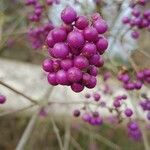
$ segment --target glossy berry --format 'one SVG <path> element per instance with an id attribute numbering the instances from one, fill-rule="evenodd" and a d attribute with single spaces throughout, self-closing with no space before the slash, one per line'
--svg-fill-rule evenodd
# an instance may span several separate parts
<path id="1" fill-rule="evenodd" d="M 2 95 L 0 95 L 0 104 L 4 104 L 6 101 L 6 97 Z"/>
<path id="2" fill-rule="evenodd" d="M 73 114 L 75 117 L 79 117 L 80 116 L 80 112 L 77 108 L 76 110 L 74 110 Z"/>
<path id="3" fill-rule="evenodd" d="M 66 58 L 69 54 L 70 50 L 68 46 L 64 43 L 56 43 L 51 51 L 52 51 L 52 55 L 56 58 Z"/>
<path id="4" fill-rule="evenodd" d="M 124 114 L 128 117 L 131 117 L 133 113 L 133 111 L 131 109 L 127 108 L 124 113 L 126 113 Z"/>
<path id="5" fill-rule="evenodd" d="M 67 36 L 67 35 L 66 31 L 60 28 L 56 28 L 51 31 L 52 33 L 52 37 L 55 43 L 58 42 L 62 42 L 66 40 Z"/>
<path id="6" fill-rule="evenodd" d="M 85 16 L 79 16 L 76 21 L 75 24 L 76 27 L 81 30 L 85 29 L 89 24 L 88 18 Z"/>
<path id="7" fill-rule="evenodd" d="M 71 7 L 67 7 L 62 11 L 61 15 L 61 19 L 65 22 L 63 23 L 70 24 L 76 20 L 77 18 L 77 14 L 75 10 Z"/>
<path id="8" fill-rule="evenodd" d="M 77 56 L 76 58 L 75 56 L 74 62 L 74 66 L 80 69 L 84 69 L 88 67 L 89 66 L 89 62 L 87 58 L 83 56 Z"/>
<path id="9" fill-rule="evenodd" d="M 84 38 L 88 41 L 91 42 L 95 41 L 98 37 L 98 33 L 96 29 L 93 27 L 87 27 L 86 29 L 85 27 L 83 34 L 84 34 Z"/>
<path id="10" fill-rule="evenodd" d="M 68 85 L 69 83 L 67 76 L 67 73 L 63 70 L 59 70 L 56 74 L 56 82 L 59 84 L 64 85 Z"/>
<path id="11" fill-rule="evenodd" d="M 103 20 L 101 19 L 96 20 L 93 24 L 94 28 L 95 27 L 99 34 L 102 34 L 106 32 L 108 28 L 107 23 Z"/>
<path id="12" fill-rule="evenodd" d="M 73 83 L 74 82 L 79 82 L 82 78 L 82 74 L 81 70 L 75 67 L 73 67 L 69 69 L 67 73 L 68 80 Z"/>
<path id="13" fill-rule="evenodd" d="M 99 101 L 101 97 L 99 93 L 94 93 L 93 97 L 95 101 Z"/>
<path id="14" fill-rule="evenodd" d="M 70 47 L 73 48 L 77 49 L 82 47 L 84 45 L 85 41 L 83 36 L 82 33 L 81 33 L 77 31 L 73 31 L 69 33 L 67 39 L 67 41 Z"/>
<path id="15" fill-rule="evenodd" d="M 58 85 L 58 84 L 56 80 L 56 73 L 49 73 L 47 77 L 49 84 L 54 85 L 52 86 Z"/>
<path id="16" fill-rule="evenodd" d="M 61 61 L 61 68 L 65 70 L 66 71 L 72 67 L 73 67 L 73 61 L 70 59 L 65 59 Z"/>
<path id="17" fill-rule="evenodd" d="M 95 44 L 91 43 L 86 43 L 83 48 L 82 50 L 82 54 L 86 57 L 89 58 L 93 56 L 95 53 L 96 55 L 96 49 L 97 51 Z"/>
<path id="18" fill-rule="evenodd" d="M 78 93 L 82 91 L 83 91 L 84 87 L 82 84 L 78 83 L 74 83 L 71 85 L 71 89 L 75 92 Z"/>

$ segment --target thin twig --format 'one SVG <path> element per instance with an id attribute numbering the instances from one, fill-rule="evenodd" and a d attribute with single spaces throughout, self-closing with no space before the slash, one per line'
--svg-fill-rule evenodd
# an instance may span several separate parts
<path id="1" fill-rule="evenodd" d="M 38 106 L 34 104 L 31 105 L 26 107 L 16 110 L 5 112 L 0 113 L 0 117 L 11 115 L 17 114 L 18 113 L 29 109 L 35 106 Z"/>
<path id="2" fill-rule="evenodd" d="M 57 127 L 55 122 L 53 118 L 51 116 L 51 120 L 53 127 L 55 133 L 57 138 L 60 149 L 60 150 L 64 150 L 63 147 L 62 140 L 60 136 L 58 127 Z"/>
<path id="3" fill-rule="evenodd" d="M 69 148 L 70 139 L 71 133 L 70 131 L 71 123 L 69 118 L 66 118 L 66 123 L 65 130 L 64 143 L 64 150 L 68 150 Z"/>
<path id="4" fill-rule="evenodd" d="M 147 135 L 144 128 L 143 129 L 143 125 L 139 124 L 140 129 L 142 133 L 144 148 L 145 146 L 145 150 L 150 150 L 150 148 Z M 134 109 L 135 114 L 137 119 L 141 118 L 138 116 L 140 115 L 138 109 L 137 108 L 137 104 L 134 98 L 136 96 L 138 100 L 139 98 L 138 94 L 137 92 L 135 96 L 132 95 L 134 94 L 130 92 L 129 94 L 130 94 L 132 100 L 130 101 Z"/>
<path id="5" fill-rule="evenodd" d="M 72 137 L 71 138 L 71 142 L 74 147 L 78 150 L 84 150 L 76 140 Z"/>
<path id="6" fill-rule="evenodd" d="M 34 128 L 37 118 L 38 118 L 39 110 L 36 111 L 36 112 L 32 117 L 24 132 L 20 140 L 19 141 L 18 146 L 17 144 L 16 150 L 24 150 L 26 144 Z"/>
<path id="7" fill-rule="evenodd" d="M 68 150 L 69 148 L 70 139 L 71 133 L 70 129 L 71 125 L 71 121 L 69 117 L 67 117 L 66 120 L 65 132 L 64 141 L 64 150 Z M 67 91 L 68 90 L 64 88 L 64 92 L 65 98 L 63 98 L 67 101 L 65 102 L 68 102 L 68 96 L 69 98 Z M 69 107 L 70 106 L 66 105 L 66 109 L 69 109 Z"/>
<path id="8" fill-rule="evenodd" d="M 31 102 L 37 105 L 40 104 L 38 102 L 30 97 L 19 91 L 7 84 L 2 81 L 0 81 L 0 84 L 4 86 L 14 92 L 29 100 Z"/>
<path id="9" fill-rule="evenodd" d="M 91 135 L 92 133 L 92 137 L 105 144 L 109 147 L 115 150 L 121 150 L 121 148 L 117 145 L 106 138 L 99 134 L 94 133 L 90 132 Z M 86 134 L 89 134 L 89 132 L 86 132 L 88 131 L 82 128 L 80 131 Z"/>

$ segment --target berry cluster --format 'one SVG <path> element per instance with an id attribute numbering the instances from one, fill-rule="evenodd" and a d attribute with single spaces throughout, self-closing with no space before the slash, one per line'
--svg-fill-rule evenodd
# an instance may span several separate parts
<path id="1" fill-rule="evenodd" d="M 150 69 L 146 69 L 142 70 L 138 72 L 137 73 L 136 75 L 138 80 L 139 80 L 148 84 L 150 84 Z"/>
<path id="2" fill-rule="evenodd" d="M 60 0 L 46 0 L 47 5 L 59 4 L 60 2 Z"/>
<path id="3" fill-rule="evenodd" d="M 132 121 L 128 123 L 127 127 L 129 136 L 134 140 L 140 140 L 142 136 L 140 129 L 137 122 L 133 121 Z"/>
<path id="4" fill-rule="evenodd" d="M 88 111 L 90 112 L 86 112 L 82 114 L 82 120 L 86 122 L 86 123 L 90 123 L 89 124 L 94 126 L 98 126 L 103 124 L 103 120 L 99 113 L 100 112 L 95 111 L 95 112 Z M 79 112 L 81 111 L 77 109 L 73 111 L 75 112 L 73 113 L 75 117 L 79 117 L 81 112 Z"/>
<path id="5" fill-rule="evenodd" d="M 147 119 L 150 120 L 150 99 L 146 98 L 145 100 L 140 102 L 140 106 L 142 107 L 143 111 L 145 111 L 147 114 Z"/>
<path id="6" fill-rule="evenodd" d="M 90 124 L 91 125 L 95 126 L 102 125 L 103 123 L 103 119 L 99 112 L 94 109 L 93 111 L 90 107 L 91 106 L 85 107 L 88 105 L 85 105 L 81 110 L 77 109 L 73 111 L 75 112 L 72 114 L 76 117 L 79 117 L 81 115 L 82 120 L 85 122 Z M 97 103 L 99 107 L 103 108 L 104 107 L 106 106 L 105 102 L 101 100 L 101 95 L 97 92 L 96 92 L 92 94 L 88 93 L 85 94 L 85 98 L 87 99 L 92 98 L 91 100 Z M 83 111 L 82 115 L 81 112 L 81 111 Z"/>
<path id="7" fill-rule="evenodd" d="M 0 95 L 0 104 L 4 104 L 6 101 L 6 97 L 4 95 Z"/>
<path id="8" fill-rule="evenodd" d="M 118 76 L 118 80 L 119 80 L 123 83 L 123 87 L 127 90 L 137 90 L 141 89 L 144 83 L 145 83 L 149 84 L 150 82 L 150 69 L 144 69 L 146 70 L 138 71 L 136 74 L 136 79 L 133 81 L 131 81 L 131 77 L 130 76 L 127 72 L 123 73 L 119 73 Z"/>
<path id="9" fill-rule="evenodd" d="M 49 32 L 54 28 L 52 24 L 53 23 L 47 23 L 43 25 L 38 27 L 29 29 L 28 34 L 28 38 L 30 42 L 33 49 L 38 49 L 42 47 L 45 42 L 45 40 Z"/>
<path id="10" fill-rule="evenodd" d="M 106 38 L 102 35 L 107 31 L 107 25 L 105 21 L 101 17 L 98 13 L 94 14 L 91 18 L 91 22 L 86 16 L 77 16 L 77 12 L 73 8 L 68 6 L 62 11 L 61 15 L 61 19 L 64 23 L 59 27 L 57 27 L 50 31 L 47 37 L 46 41 L 49 48 L 50 59 L 46 59 L 43 63 L 43 69 L 47 72 L 49 72 L 48 77 L 48 82 L 52 85 L 59 85 L 57 84 L 71 86 L 71 89 L 75 92 L 81 92 L 84 88 L 84 86 L 90 89 L 96 87 L 96 77 L 98 73 L 98 67 L 102 67 L 104 62 L 101 55 L 104 53 L 108 46 L 108 42 Z"/>
<path id="11" fill-rule="evenodd" d="M 146 4 L 150 1 L 146 0 L 140 0 L 135 3 L 132 3 L 131 7 L 132 9 L 131 16 L 129 17 L 124 17 L 122 21 L 124 25 L 125 24 L 126 24 L 130 26 L 133 30 L 131 34 L 132 38 L 136 39 L 139 38 L 140 34 L 138 31 L 139 30 L 144 29 L 148 29 L 146 30 L 150 31 L 150 9 L 146 9 L 145 11 L 146 6 L 145 8 Z"/>
<path id="12" fill-rule="evenodd" d="M 35 22 L 39 22 L 41 18 L 43 12 L 43 8 L 44 6 L 37 0 L 26 0 L 26 5 L 31 6 L 33 6 L 33 10 L 34 9 L 32 13 L 30 14 L 28 18 L 29 18 L 30 21 Z"/>

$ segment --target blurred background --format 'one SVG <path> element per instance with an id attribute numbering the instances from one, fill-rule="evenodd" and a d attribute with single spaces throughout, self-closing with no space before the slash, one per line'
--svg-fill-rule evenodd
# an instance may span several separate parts
<path id="1" fill-rule="evenodd" d="M 31 7 L 26 6 L 24 0 L 0 0 L 0 80 L 5 82 L 7 86 L 5 86 L 0 84 L 0 94 L 4 94 L 7 98 L 6 104 L 0 106 L 0 150 L 23 150 L 59 150 L 59 146 L 62 142 L 65 148 L 60 150 L 134 150 L 139 150 L 144 149 L 143 140 L 138 141 L 134 141 L 128 137 L 128 135 L 125 123 L 118 124 L 109 116 L 107 111 L 103 110 L 98 110 L 103 114 L 105 122 L 104 125 L 99 127 L 91 126 L 83 122 L 81 118 L 73 118 L 73 110 L 79 108 L 84 108 L 84 104 L 79 101 L 86 101 L 84 94 L 99 91 L 104 100 L 111 104 L 114 97 L 119 94 L 124 94 L 129 95 L 126 91 L 122 89 L 120 84 L 115 78 L 117 73 L 122 66 L 126 66 L 132 73 L 133 70 L 128 59 L 132 58 L 132 59 L 140 71 L 140 69 L 150 68 L 150 46 L 149 42 L 150 38 L 150 33 L 145 31 L 142 32 L 140 38 L 137 40 L 133 40 L 130 36 L 130 31 L 124 38 L 124 46 L 128 49 L 129 53 L 123 50 L 120 39 L 122 35 L 126 30 L 121 21 L 122 16 L 131 12 L 131 10 L 128 6 L 130 1 L 126 0 L 63 0 L 48 7 L 47 12 L 48 17 L 55 26 L 60 25 L 60 14 L 64 7 L 68 5 L 72 6 L 79 14 L 85 14 L 89 15 L 95 12 L 99 12 L 108 23 L 110 29 L 106 35 L 109 41 L 109 47 L 105 55 L 105 65 L 100 71 L 98 78 L 98 85 L 92 91 L 86 89 L 80 94 L 76 94 L 66 87 L 58 86 L 54 88 L 47 83 L 45 75 L 42 69 L 41 65 L 47 54 L 45 46 L 41 46 L 40 48 L 35 50 L 30 43 L 28 35 L 29 29 L 41 24 L 36 23 L 32 23 L 27 19 L 28 15 L 32 11 Z M 103 92 L 106 85 L 103 79 L 103 74 L 109 71 L 112 77 L 109 81 L 113 92 L 107 95 Z M 144 87 L 141 92 L 150 96 L 150 88 Z M 141 123 L 145 117 L 145 114 L 139 109 Z M 150 131 L 150 125 L 148 121 L 144 127 L 145 131 Z M 35 102 L 35 106 L 31 103 L 32 99 L 41 103 L 40 109 Z M 48 99 L 52 102 L 47 106 L 45 100 Z M 147 136 L 150 142 L 150 132 L 147 132 Z M 132 108 L 131 102 L 129 100 L 128 105 Z M 77 102 L 72 104 L 71 105 L 70 101 Z"/>

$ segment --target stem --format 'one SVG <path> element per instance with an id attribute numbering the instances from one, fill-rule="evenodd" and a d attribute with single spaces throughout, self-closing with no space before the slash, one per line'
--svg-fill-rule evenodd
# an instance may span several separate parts
<path id="1" fill-rule="evenodd" d="M 0 117 L 3 117 L 4 116 L 18 114 L 20 112 L 24 111 L 31 108 L 35 106 L 38 106 L 34 104 L 31 105 L 17 110 L 6 112 L 4 112 L 0 113 Z"/>
<path id="2" fill-rule="evenodd" d="M 29 100 L 31 102 L 37 105 L 38 105 L 38 102 L 30 97 L 19 91 L 7 84 L 2 81 L 0 81 L 0 84 L 4 86 L 14 92 Z"/>
<path id="3" fill-rule="evenodd" d="M 150 150 L 150 148 L 148 140 L 147 135 L 144 128 L 143 129 L 143 125 L 139 124 L 140 128 L 141 131 L 143 136 L 142 135 L 143 139 L 143 143 L 145 148 L 145 150 Z M 137 108 L 137 103 L 136 103 L 133 95 L 131 94 L 133 93 L 129 93 L 131 97 L 132 101 L 131 99 L 131 103 L 134 109 L 136 117 L 137 119 L 141 118 L 139 116 L 139 112 Z M 138 94 L 136 96 L 138 100 L 139 97 L 137 96 Z"/>
<path id="4" fill-rule="evenodd" d="M 29 138 L 30 137 L 35 125 L 37 118 L 38 118 L 39 110 L 37 111 L 36 112 L 32 117 L 24 132 L 16 148 L 16 150 L 24 150 L 25 148 L 25 146 Z"/>
<path id="5" fill-rule="evenodd" d="M 76 140 L 72 137 L 71 138 L 71 142 L 74 147 L 78 150 L 84 150 Z"/>
<path id="6" fill-rule="evenodd" d="M 55 122 L 53 118 L 51 116 L 51 120 L 53 127 L 55 133 L 57 138 L 60 149 L 60 150 L 64 150 L 63 147 L 62 140 L 60 136 L 58 127 L 57 127 Z"/>
<path id="7" fill-rule="evenodd" d="M 69 145 L 71 133 L 70 131 L 71 123 L 69 118 L 66 118 L 66 125 L 65 130 L 64 143 L 64 150 L 68 150 L 69 149 Z"/>
<path id="8" fill-rule="evenodd" d="M 106 138 L 99 134 L 94 133 L 90 132 L 91 135 L 92 133 L 92 137 L 105 144 L 109 147 L 115 150 L 121 150 L 121 148 L 117 145 Z M 88 133 L 86 129 L 83 129 L 80 131 L 86 134 L 89 134 L 89 131 Z"/>

